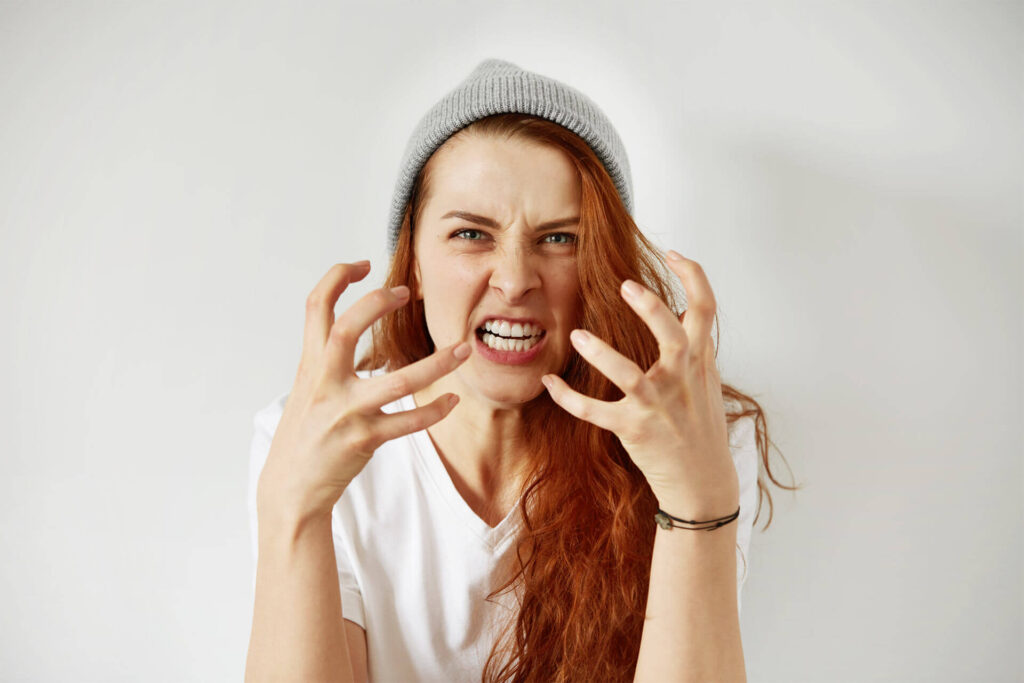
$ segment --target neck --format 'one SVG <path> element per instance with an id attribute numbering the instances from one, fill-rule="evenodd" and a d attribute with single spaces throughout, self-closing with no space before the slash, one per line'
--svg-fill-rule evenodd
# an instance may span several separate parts
<path id="1" fill-rule="evenodd" d="M 522 467 L 526 462 L 521 442 L 522 430 L 522 405 L 502 405 L 491 402 L 475 394 L 459 383 L 442 380 L 414 394 L 416 406 L 422 406 L 447 392 L 459 393 L 460 401 L 448 416 L 427 430 L 456 488 L 473 510 L 492 527 L 501 521 L 518 499 L 523 481 Z"/>

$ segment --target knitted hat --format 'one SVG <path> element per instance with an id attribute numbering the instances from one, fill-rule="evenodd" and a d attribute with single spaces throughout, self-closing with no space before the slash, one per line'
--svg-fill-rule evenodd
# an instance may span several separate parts
<path id="1" fill-rule="evenodd" d="M 393 198 L 388 229 L 388 254 L 394 253 L 403 216 L 417 174 L 433 153 L 453 134 L 476 120 L 498 113 L 523 113 L 545 118 L 563 126 L 586 141 L 606 168 L 617 189 L 627 211 L 632 214 L 632 184 L 627 154 L 619 136 L 608 119 L 595 103 L 580 91 L 551 78 L 522 69 L 510 62 L 498 59 L 486 59 L 473 70 L 468 77 L 436 103 L 420 120 L 408 141 L 402 160 Z"/>

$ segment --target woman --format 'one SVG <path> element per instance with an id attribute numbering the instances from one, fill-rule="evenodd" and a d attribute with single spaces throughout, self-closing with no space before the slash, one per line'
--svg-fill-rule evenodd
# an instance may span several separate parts
<path id="1" fill-rule="evenodd" d="M 629 166 L 617 134 L 595 104 L 570 87 L 500 60 L 487 60 L 425 116 L 409 142 L 396 192 L 388 245 L 392 258 L 385 287 L 366 295 L 335 320 L 333 306 L 347 285 L 368 275 L 368 261 L 333 266 L 307 299 L 304 343 L 295 385 L 256 417 L 250 507 L 259 548 L 247 680 L 497 680 L 540 681 L 657 680 L 695 676 L 702 680 L 745 680 L 738 610 L 758 490 L 758 460 L 768 461 L 763 412 L 754 400 L 720 382 L 711 335 L 716 300 L 698 263 L 654 248 L 632 222 Z M 372 345 L 358 364 L 354 358 L 357 339 L 373 326 Z M 690 307 L 679 315 L 677 283 L 681 284 Z"/>

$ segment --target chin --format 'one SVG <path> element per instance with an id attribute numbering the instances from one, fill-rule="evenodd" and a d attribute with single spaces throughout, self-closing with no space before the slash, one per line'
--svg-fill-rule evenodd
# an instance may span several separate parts
<path id="1" fill-rule="evenodd" d="M 504 381 L 501 386 L 488 386 L 478 387 L 478 394 L 484 399 L 503 408 L 512 408 L 520 406 L 533 400 L 546 391 L 539 377 L 525 377 L 518 381 Z"/>

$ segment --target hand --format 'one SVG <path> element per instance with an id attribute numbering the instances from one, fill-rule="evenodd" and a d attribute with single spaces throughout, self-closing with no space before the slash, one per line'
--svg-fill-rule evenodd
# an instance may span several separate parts
<path id="1" fill-rule="evenodd" d="M 405 286 L 377 289 L 365 295 L 335 321 L 334 305 L 349 283 L 363 279 L 370 271 L 369 261 L 334 265 L 307 298 L 302 353 L 296 378 L 271 445 L 259 483 L 258 503 L 303 519 L 329 513 L 352 479 L 365 467 L 374 452 L 383 442 L 423 429 L 443 419 L 459 400 L 455 394 L 446 394 L 425 405 L 412 410 L 385 414 L 380 407 L 426 386 L 458 367 L 470 355 L 471 347 L 467 342 L 435 351 L 430 356 L 391 373 L 363 379 L 354 374 L 354 355 L 358 338 L 378 319 L 409 301 L 409 289 Z"/>
<path id="2" fill-rule="evenodd" d="M 628 280 L 623 283 L 620 294 L 648 326 L 659 343 L 660 358 L 645 372 L 601 339 L 580 329 L 569 335 L 579 354 L 624 392 L 624 398 L 614 402 L 601 401 L 576 392 L 556 374 L 542 378 L 553 400 L 572 415 L 615 433 L 629 455 L 648 480 L 663 509 L 685 519 L 712 519 L 733 513 L 739 501 L 738 477 L 731 456 L 721 385 L 710 333 L 717 306 L 709 282 L 699 264 L 670 251 L 667 265 L 682 281 L 690 308 L 677 318 L 654 291 Z"/>

